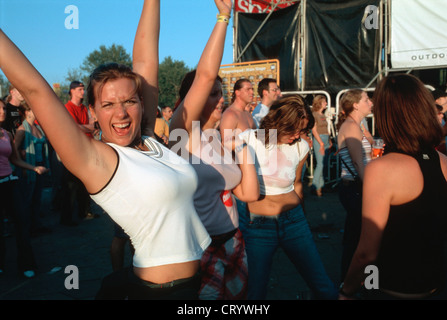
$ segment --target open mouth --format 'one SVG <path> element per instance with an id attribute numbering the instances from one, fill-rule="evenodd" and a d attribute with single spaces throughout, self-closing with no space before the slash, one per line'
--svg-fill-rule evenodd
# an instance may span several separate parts
<path id="1" fill-rule="evenodd" d="M 112 126 L 117 133 L 119 134 L 123 134 L 127 133 L 130 128 L 130 122 L 126 122 L 128 123 L 113 124 Z"/>

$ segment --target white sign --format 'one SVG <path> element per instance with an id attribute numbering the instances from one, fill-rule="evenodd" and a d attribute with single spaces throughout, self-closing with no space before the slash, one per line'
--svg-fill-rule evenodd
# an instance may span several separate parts
<path id="1" fill-rule="evenodd" d="M 447 0 L 391 0 L 391 63 L 393 68 L 433 67 L 434 66 L 446 66 L 447 64 Z"/>

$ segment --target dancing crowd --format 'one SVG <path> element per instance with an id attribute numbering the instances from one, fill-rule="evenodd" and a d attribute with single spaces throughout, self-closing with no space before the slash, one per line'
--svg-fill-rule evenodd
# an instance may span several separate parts
<path id="1" fill-rule="evenodd" d="M 59 175 L 64 182 L 53 189 L 61 207 L 61 224 L 76 224 L 72 211 L 76 201 L 80 220 L 89 218 L 90 199 L 113 219 L 118 233 L 132 244 L 133 266 L 117 268 L 102 280 L 96 299 L 144 299 L 261 300 L 266 298 L 274 252 L 281 247 L 311 290 L 313 299 L 445 299 L 446 268 L 444 262 L 446 234 L 447 158 L 445 151 L 445 93 L 431 93 L 418 78 L 407 74 L 386 76 L 379 82 L 372 98 L 362 89 L 350 89 L 341 98 L 336 140 L 331 136 L 325 111 L 329 107 L 325 97 L 317 95 L 310 107 L 301 95 L 282 93 L 275 79 L 265 79 L 257 85 L 261 103 L 251 112 L 254 90 L 249 79 L 240 79 L 234 84 L 232 102 L 226 107 L 219 73 L 232 7 L 232 0 L 215 0 L 217 20 L 195 70 L 187 74 L 180 85 L 177 105 L 158 110 L 158 91 L 160 0 L 144 0 L 134 43 L 132 68 L 111 62 L 97 67 L 90 76 L 88 85 L 75 81 L 70 84 L 70 100 L 64 105 L 41 75 L 7 36 L 0 29 L 0 67 L 12 85 L 7 102 L 0 101 L 0 190 L 2 214 L 12 217 L 16 231 L 19 270 L 25 277 L 33 277 L 36 264 L 30 240 L 31 230 L 42 228 L 38 222 L 41 196 L 46 174 Z M 312 184 L 318 197 L 323 196 L 327 156 L 335 148 L 342 163 L 338 188 L 340 200 L 346 212 L 339 288 L 328 276 L 316 246 L 305 215 L 302 177 L 309 155 L 313 151 L 317 160 Z M 374 158 L 372 150 L 374 138 L 365 124 L 365 118 L 372 113 L 383 145 L 383 155 Z M 378 266 L 381 277 L 379 290 L 364 290 L 365 268 L 370 265 Z M 3 270 L 5 243 L 0 239 L 0 275 Z"/>

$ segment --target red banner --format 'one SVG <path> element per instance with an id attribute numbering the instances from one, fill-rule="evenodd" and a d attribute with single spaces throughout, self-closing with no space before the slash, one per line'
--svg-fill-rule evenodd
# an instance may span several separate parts
<path id="1" fill-rule="evenodd" d="M 290 6 L 300 1 L 300 0 L 295 1 L 285 0 L 235 0 L 235 11 L 239 12 L 248 13 L 266 13 L 270 12 L 277 2 L 278 4 L 275 10 L 282 9 Z"/>

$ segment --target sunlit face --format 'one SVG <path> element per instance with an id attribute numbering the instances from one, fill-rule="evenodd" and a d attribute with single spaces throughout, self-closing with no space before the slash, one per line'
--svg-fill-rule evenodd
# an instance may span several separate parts
<path id="1" fill-rule="evenodd" d="M 447 97 L 441 97 L 437 99 L 436 102 L 439 105 L 443 108 L 442 111 L 443 113 L 447 112 Z"/>
<path id="2" fill-rule="evenodd" d="M 364 116 L 366 116 L 371 113 L 372 109 L 373 103 L 366 92 L 362 92 L 361 98 L 359 102 L 354 104 L 354 108 L 355 106 L 359 112 Z"/>
<path id="3" fill-rule="evenodd" d="M 276 101 L 277 100 L 281 97 L 281 91 L 277 84 L 273 82 L 270 82 L 269 85 L 269 89 L 264 92 L 264 95 L 267 95 L 268 100 L 272 102 Z"/>
<path id="4" fill-rule="evenodd" d="M 71 90 L 71 94 L 72 98 L 82 100 L 84 96 L 85 89 L 84 86 L 80 86 L 76 88 Z"/>
<path id="5" fill-rule="evenodd" d="M 238 97 L 246 104 L 248 104 L 252 102 L 254 97 L 254 90 L 252 84 L 249 82 L 244 82 L 243 81 L 242 86 L 237 92 L 238 92 Z"/>
<path id="6" fill-rule="evenodd" d="M 321 110 L 323 111 L 327 108 L 328 104 L 327 100 L 326 99 L 322 99 L 321 104 Z"/>
<path id="7" fill-rule="evenodd" d="M 207 100 L 201 116 L 201 123 L 206 123 L 209 119 L 214 122 L 218 122 L 221 118 L 224 106 L 224 99 L 222 93 L 222 83 L 218 80 L 216 80 L 213 87 L 211 92 Z"/>
<path id="8" fill-rule="evenodd" d="M 15 88 L 13 88 L 10 93 L 11 93 L 12 97 L 17 100 L 21 102 L 25 101 L 24 100 L 24 99 L 20 92 Z"/>
<path id="9" fill-rule="evenodd" d="M 91 108 L 92 114 L 97 120 L 102 131 L 102 141 L 109 142 L 122 146 L 128 146 L 138 142 L 141 136 L 141 123 L 143 111 L 141 102 L 136 91 L 136 85 L 133 80 L 126 78 L 120 78 L 120 79 L 108 81 L 103 87 L 96 100 L 94 108 Z"/>
<path id="10" fill-rule="evenodd" d="M 294 133 L 284 134 L 280 134 L 278 138 L 278 144 L 292 144 L 298 139 L 299 139 L 303 131 L 303 129 L 307 127 L 308 121 L 307 119 L 303 119 L 302 121 L 301 119 L 301 128 L 295 132 Z"/>
<path id="11" fill-rule="evenodd" d="M 442 112 L 438 112 L 436 109 L 437 113 L 437 117 L 440 124 L 442 124 L 444 116 Z"/>
<path id="12" fill-rule="evenodd" d="M 168 121 L 172 118 L 173 112 L 171 108 L 167 107 L 168 108 L 164 108 L 162 114 L 163 114 L 163 118 L 167 121 Z"/>

